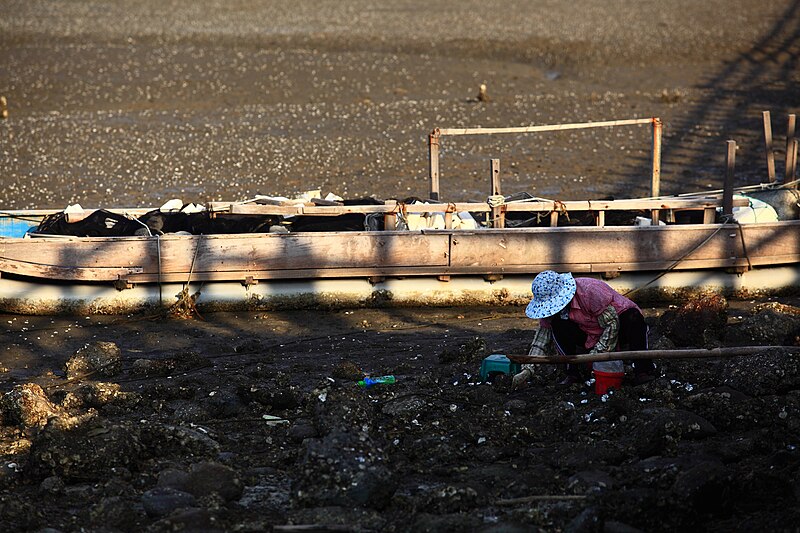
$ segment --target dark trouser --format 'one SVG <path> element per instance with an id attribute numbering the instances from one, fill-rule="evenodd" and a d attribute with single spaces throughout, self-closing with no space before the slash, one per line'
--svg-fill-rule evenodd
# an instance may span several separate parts
<path id="1" fill-rule="evenodd" d="M 625 311 L 619 315 L 620 325 L 618 333 L 618 346 L 620 351 L 647 350 L 647 327 L 643 316 L 639 310 L 633 308 Z M 588 354 L 585 344 L 587 336 L 573 320 L 556 317 L 551 320 L 553 336 L 560 351 L 567 355 Z M 580 379 L 588 377 L 590 366 L 571 364 L 567 364 L 567 374 Z M 635 373 L 651 373 L 656 369 L 651 359 L 635 360 L 633 365 Z"/>

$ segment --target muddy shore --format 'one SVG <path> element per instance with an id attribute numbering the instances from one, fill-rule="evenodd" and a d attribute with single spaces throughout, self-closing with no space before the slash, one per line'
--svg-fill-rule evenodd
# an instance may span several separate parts
<path id="1" fill-rule="evenodd" d="M 561 369 L 543 365 L 528 388 L 512 392 L 506 375 L 481 383 L 480 362 L 490 353 L 524 353 L 534 325 L 518 308 L 450 308 L 232 314 L 223 313 L 187 320 L 158 317 L 1 317 L 7 346 L 0 354 L 0 385 L 6 393 L 0 400 L 0 521 L 6 530 L 115 531 L 292 531 L 292 525 L 315 531 L 670 531 L 681 529 L 716 531 L 791 530 L 796 523 L 800 458 L 800 359 L 785 350 L 769 350 L 748 358 L 659 361 L 657 381 L 641 386 L 626 385 L 606 396 L 596 395 L 591 384 L 557 387 Z M 645 308 L 653 347 L 800 344 L 800 307 L 774 302 L 734 302 L 686 316 L 669 309 Z M 394 375 L 397 383 L 364 389 L 355 384 L 365 376 Z"/>
<path id="2" fill-rule="evenodd" d="M 663 362 L 656 381 L 597 397 L 589 384 L 558 388 L 559 368 L 543 367 L 526 390 L 510 391 L 507 377 L 479 384 L 479 362 L 490 353 L 523 353 L 535 325 L 514 308 L 368 309 L 206 314 L 186 320 L 160 316 L 0 317 L 0 530 L 5 531 L 759 531 L 796 531 L 800 496 L 800 364 L 788 350 L 771 350 L 749 358 Z M 718 188 L 722 182 L 725 140 L 738 141 L 736 184 L 756 184 L 764 179 L 761 110 L 772 111 L 778 175 L 783 172 L 785 118 L 800 102 L 800 5 L 795 1 L 665 0 L 657 3 L 521 0 L 426 2 L 311 1 L 159 2 L 13 0 L 4 3 L 0 26 L 0 94 L 9 98 L 9 118 L 0 122 L 0 205 L 3 209 L 154 206 L 177 196 L 187 202 L 238 200 L 257 193 L 284 195 L 316 188 L 346 196 L 407 197 L 428 195 L 426 134 L 435 127 L 507 126 L 659 116 L 665 123 L 662 191 L 667 194 Z M 641 196 L 649 193 L 650 130 L 636 129 L 448 140 L 442 146 L 442 198 L 484 201 L 488 188 L 488 158 L 500 158 L 503 190 L 562 199 Z M 730 302 L 722 314 L 676 315 L 667 308 L 645 308 L 654 347 L 800 344 L 796 298 Z M 366 375 L 396 375 L 397 383 L 363 390 L 354 384 Z M 476 98 L 481 83 L 487 84 L 488 102 Z"/>
<path id="3" fill-rule="evenodd" d="M 726 139 L 738 140 L 737 184 L 759 183 L 764 174 L 760 111 L 772 111 L 780 174 L 786 118 L 798 101 L 798 6 L 793 2 L 692 2 L 677 0 L 634 6 L 627 2 L 477 1 L 432 4 L 413 0 L 382 7 L 362 0 L 343 2 L 237 2 L 234 7 L 212 1 L 186 3 L 48 2 L 35 0 L 7 2 L 0 25 L 0 93 L 8 97 L 10 118 L 0 122 L 1 204 L 4 208 L 61 208 L 73 201 L 88 207 L 132 207 L 158 205 L 175 196 L 187 201 L 236 200 L 258 193 L 284 195 L 317 188 L 347 196 L 373 195 L 382 198 L 428 195 L 426 134 L 436 127 L 509 126 L 659 116 L 665 121 L 662 190 L 667 195 L 721 186 Z M 503 190 L 564 199 L 637 196 L 649 193 L 650 131 L 645 126 L 544 135 L 448 139 L 442 144 L 442 197 L 447 200 L 484 200 L 488 188 L 488 159 L 500 158 Z M 486 83 L 490 102 L 477 101 L 479 84 Z"/>

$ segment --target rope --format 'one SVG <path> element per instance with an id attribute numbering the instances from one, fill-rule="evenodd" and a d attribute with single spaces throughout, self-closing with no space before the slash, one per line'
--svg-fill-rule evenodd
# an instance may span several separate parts
<path id="1" fill-rule="evenodd" d="M 734 219 L 733 222 L 735 222 L 739 229 L 739 233 L 741 241 L 743 253 L 747 261 L 748 265 L 747 271 L 752 270 L 752 264 L 748 254 L 744 238 L 743 229 L 742 225 L 739 221 Z"/>
<path id="2" fill-rule="evenodd" d="M 670 266 L 644 285 L 630 290 L 622 295 L 627 297 L 627 296 L 647 287 L 670 272 L 687 257 L 699 249 L 712 239 L 713 237 L 723 229 L 724 224 L 720 224 L 718 228 L 713 231 L 710 235 L 699 244 L 691 249 L 680 257 Z"/>

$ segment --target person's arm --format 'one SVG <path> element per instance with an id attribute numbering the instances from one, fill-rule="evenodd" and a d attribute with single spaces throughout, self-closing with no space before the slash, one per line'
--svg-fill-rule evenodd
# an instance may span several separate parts
<path id="1" fill-rule="evenodd" d="M 528 355 L 535 356 L 541 356 L 549 354 L 552 350 L 552 328 L 540 327 L 535 334 L 529 349 Z M 521 371 L 514 376 L 512 383 L 512 388 L 516 389 L 522 386 L 532 376 L 534 364 L 523 364 Z"/>
<path id="2" fill-rule="evenodd" d="M 613 306 L 609 305 L 598 318 L 599 325 L 603 328 L 603 332 L 595 345 L 591 348 L 590 353 L 603 353 L 612 351 L 617 347 L 619 327 L 620 323 L 618 314 Z"/>

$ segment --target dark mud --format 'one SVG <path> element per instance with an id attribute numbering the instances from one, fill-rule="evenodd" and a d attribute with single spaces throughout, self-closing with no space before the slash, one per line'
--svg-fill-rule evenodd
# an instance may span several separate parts
<path id="1" fill-rule="evenodd" d="M 173 531 L 286 531 L 290 525 L 315 525 L 315 530 L 376 531 L 553 531 L 793 530 L 798 520 L 800 452 L 800 357 L 778 348 L 743 359 L 662 361 L 657 381 L 597 397 L 590 386 L 557 387 L 559 369 L 543 365 L 527 389 L 511 392 L 505 375 L 481 384 L 478 375 L 481 358 L 491 353 L 521 353 L 527 348 L 533 324 L 516 308 L 452 310 L 369 310 L 210 315 L 189 320 L 142 317 L 33 318 L 4 317 L 5 338 L 12 340 L 2 353 L 0 451 L 0 523 L 7 530 Z M 799 308 L 776 302 L 733 302 L 729 304 L 708 303 L 723 315 L 723 327 L 702 327 L 706 304 L 646 311 L 653 345 L 665 349 L 693 334 L 696 346 L 800 343 Z M 365 375 L 396 375 L 397 383 L 362 389 L 354 384 Z M 694 316 L 694 328 L 675 337 L 673 324 Z"/>
<path id="2" fill-rule="evenodd" d="M 77 319 L 3 316 L 0 384 L 0 529 L 80 531 L 287 531 L 290 524 L 319 526 L 317 530 L 467 531 L 796 530 L 798 522 L 798 374 L 796 357 L 774 350 L 749 359 L 664 362 L 657 381 L 600 398 L 584 387 L 557 389 L 555 369 L 543 368 L 529 389 L 510 393 L 507 379 L 477 385 L 478 362 L 485 354 L 522 352 L 529 341 L 531 324 L 516 307 L 497 310 L 464 309 L 208 314 L 205 321 L 91 316 Z M 783 170 L 785 118 L 800 102 L 800 6 L 794 0 L 726 2 L 528 1 L 395 2 L 237 1 L 155 2 L 5 1 L 0 22 L 0 95 L 8 97 L 9 118 L 0 122 L 0 203 L 3 209 L 158 205 L 175 196 L 187 201 L 238 200 L 256 193 L 285 195 L 316 188 L 346 196 L 427 196 L 426 134 L 435 127 L 506 126 L 658 116 L 665 120 L 662 193 L 719 188 L 723 180 L 724 140 L 737 139 L 737 186 L 764 181 L 760 111 L 772 110 L 779 176 Z M 639 128 L 529 136 L 444 140 L 442 147 L 442 198 L 484 201 L 488 190 L 488 158 L 500 158 L 503 193 L 522 191 L 565 200 L 649 194 L 650 130 Z M 655 345 L 797 344 L 796 318 L 784 308 L 755 310 L 749 302 L 732 302 L 723 321 L 678 313 L 659 333 L 661 310 L 648 310 Z M 362 391 L 353 384 L 366 373 L 397 375 L 397 384 Z M 476 99 L 480 83 L 487 84 L 489 101 Z"/>

